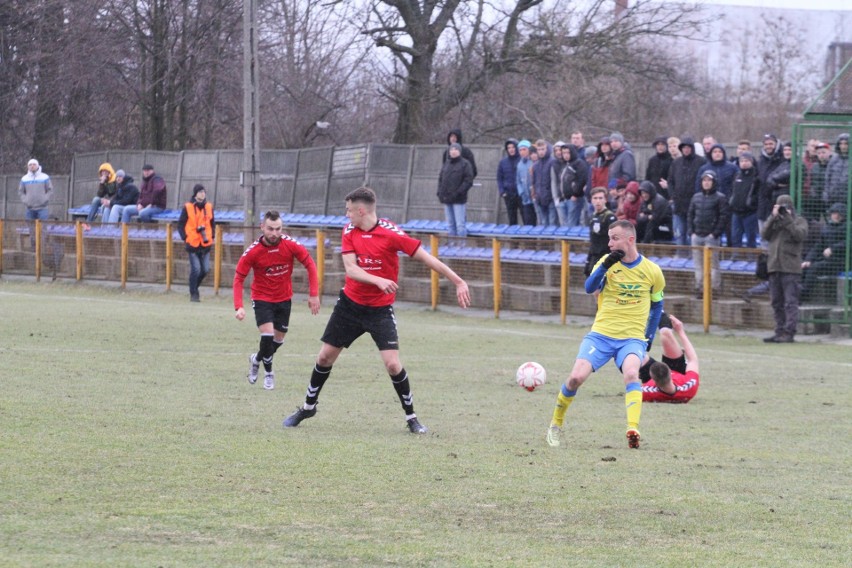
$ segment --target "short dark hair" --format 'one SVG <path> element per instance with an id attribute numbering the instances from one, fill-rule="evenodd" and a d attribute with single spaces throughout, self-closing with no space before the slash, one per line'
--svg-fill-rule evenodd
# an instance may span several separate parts
<path id="1" fill-rule="evenodd" d="M 592 188 L 590 192 L 590 197 L 591 197 L 599 193 L 601 193 L 605 195 L 608 193 L 606 188 L 605 188 L 601 186 L 597 186 L 597 187 Z"/>
<path id="2" fill-rule="evenodd" d="M 274 221 L 280 219 L 281 217 L 280 213 L 276 210 L 268 210 L 264 215 L 263 219 L 266 220 Z"/>
<path id="3" fill-rule="evenodd" d="M 378 199 L 374 190 L 366 186 L 362 186 L 348 193 L 345 198 L 345 201 L 350 202 L 358 202 L 370 205 L 374 205 Z"/>
<path id="4" fill-rule="evenodd" d="M 665 384 L 671 381 L 671 372 L 669 367 L 664 363 L 655 361 L 651 365 L 649 371 L 651 376 L 657 384 L 663 383 Z"/>

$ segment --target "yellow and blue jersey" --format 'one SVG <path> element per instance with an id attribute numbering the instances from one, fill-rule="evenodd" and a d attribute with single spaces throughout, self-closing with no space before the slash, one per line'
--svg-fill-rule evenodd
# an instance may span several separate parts
<path id="1" fill-rule="evenodd" d="M 598 307 L 592 331 L 616 339 L 645 339 L 647 325 L 651 303 L 662 301 L 665 279 L 661 269 L 657 264 L 640 255 L 635 262 L 627 264 L 619 261 L 607 271 L 598 300 Z M 604 261 L 606 255 L 596 264 L 595 269 Z"/>

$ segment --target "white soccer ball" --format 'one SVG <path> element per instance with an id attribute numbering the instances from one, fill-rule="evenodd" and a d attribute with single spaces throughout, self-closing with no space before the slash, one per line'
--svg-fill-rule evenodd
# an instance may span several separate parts
<path id="1" fill-rule="evenodd" d="M 517 384 L 522 387 L 531 392 L 537 387 L 546 383 L 546 372 L 543 366 L 535 362 L 525 362 L 517 369 L 516 376 Z"/>

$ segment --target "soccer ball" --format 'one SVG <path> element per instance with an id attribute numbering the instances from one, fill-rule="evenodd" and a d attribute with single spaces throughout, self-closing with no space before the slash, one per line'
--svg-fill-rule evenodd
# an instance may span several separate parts
<path id="1" fill-rule="evenodd" d="M 518 385 L 531 392 L 537 387 L 546 383 L 546 372 L 542 365 L 535 362 L 525 362 L 517 369 L 516 378 Z"/>

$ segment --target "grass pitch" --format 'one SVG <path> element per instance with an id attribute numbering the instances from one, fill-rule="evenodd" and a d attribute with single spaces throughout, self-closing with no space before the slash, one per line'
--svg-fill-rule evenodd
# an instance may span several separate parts
<path id="1" fill-rule="evenodd" d="M 289 336 L 274 360 L 278 386 L 271 393 L 245 382 L 247 354 L 258 346 L 253 321 L 236 322 L 228 296 L 190 305 L 185 295 L 133 292 L 69 285 L 0 282 L 0 565 L 11 566 L 847 566 L 852 563 L 849 435 L 852 362 L 850 347 L 817 344 L 765 345 L 758 338 L 691 334 L 701 357 L 702 388 L 689 405 L 643 405 L 641 450 L 628 450 L 624 436 L 623 385 L 612 364 L 588 380 L 568 413 L 564 446 L 551 450 L 543 441 L 557 392 L 587 327 L 472 317 L 408 307 L 397 308 L 404 364 L 411 377 L 418 415 L 432 432 L 419 438 L 406 433 L 401 409 L 370 338 L 364 337 L 341 356 L 321 396 L 318 415 L 296 429 L 282 430 L 280 421 L 300 403 L 334 298 L 326 297 L 321 315 L 312 318 L 303 299 L 295 301 Z M 532 394 L 514 385 L 514 369 L 531 358 L 547 367 L 550 382 Z"/>

